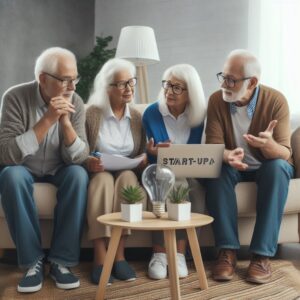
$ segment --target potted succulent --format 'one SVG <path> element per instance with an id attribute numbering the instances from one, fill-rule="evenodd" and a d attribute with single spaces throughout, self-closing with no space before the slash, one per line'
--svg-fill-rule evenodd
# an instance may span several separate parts
<path id="1" fill-rule="evenodd" d="M 142 220 L 142 205 L 141 201 L 143 198 L 143 192 L 141 187 L 139 186 L 134 186 L 128 185 L 130 186 L 124 187 L 122 188 L 121 193 L 123 199 L 125 203 L 121 203 L 121 216 L 122 220 L 130 222 L 137 222 Z"/>
<path id="2" fill-rule="evenodd" d="M 173 188 L 170 192 L 168 198 L 169 200 L 167 204 L 168 218 L 172 220 L 182 221 L 189 220 L 190 220 L 191 216 L 191 203 L 188 199 L 189 191 L 190 193 L 190 188 L 181 184 L 180 185 L 173 187 Z"/>

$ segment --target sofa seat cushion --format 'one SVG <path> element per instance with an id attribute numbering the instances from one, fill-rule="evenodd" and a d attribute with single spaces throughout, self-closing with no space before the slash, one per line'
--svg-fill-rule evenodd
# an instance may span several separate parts
<path id="1" fill-rule="evenodd" d="M 292 147 L 293 151 L 293 155 L 294 163 L 296 171 L 296 177 L 299 178 L 300 178 L 300 127 L 298 127 L 293 133 L 291 139 Z"/>
<path id="2" fill-rule="evenodd" d="M 37 205 L 38 213 L 41 219 L 53 219 L 54 208 L 56 204 L 56 194 L 57 190 L 55 186 L 49 183 L 35 183 L 34 186 L 34 198 Z M 4 217 L 4 213 L 2 207 L 2 205 L 0 205 L 0 217 Z"/>
<path id="3" fill-rule="evenodd" d="M 53 219 L 53 215 L 56 202 L 56 193 L 57 189 L 54 185 L 47 183 L 34 183 L 34 197 L 36 200 L 38 212 L 41 219 Z M 250 217 L 256 215 L 256 194 L 257 190 L 255 182 L 241 182 L 236 187 L 236 191 L 238 202 L 238 215 L 242 217 Z M 300 191 L 300 178 L 291 180 L 289 189 L 288 198 L 285 208 L 285 213 L 292 214 L 300 211 L 300 203 L 299 199 Z M 204 203 L 205 191 L 203 187 L 194 181 L 193 185 L 193 211 L 205 212 L 205 204 Z M 0 217 L 4 217 L 4 213 L 1 204 L 0 207 Z"/>
<path id="4" fill-rule="evenodd" d="M 257 188 L 255 182 L 241 182 L 236 187 L 236 191 L 238 202 L 238 215 L 242 217 L 248 217 L 256 215 L 256 198 Z M 299 199 L 300 191 L 300 178 L 290 180 L 289 191 L 287 201 L 285 208 L 285 214 L 290 214 L 299 212 L 300 208 L 300 203 Z"/>

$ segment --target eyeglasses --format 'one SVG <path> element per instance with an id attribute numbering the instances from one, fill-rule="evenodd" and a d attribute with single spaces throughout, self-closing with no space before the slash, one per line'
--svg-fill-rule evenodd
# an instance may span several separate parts
<path id="1" fill-rule="evenodd" d="M 187 90 L 188 89 L 184 88 L 177 84 L 172 84 L 168 81 L 164 80 L 162 82 L 162 86 L 166 91 L 170 89 L 168 88 L 171 88 L 173 93 L 177 95 L 179 95 L 183 93 L 183 91 Z"/>
<path id="2" fill-rule="evenodd" d="M 220 72 L 216 74 L 217 77 L 219 82 L 222 84 L 225 82 L 226 86 L 230 88 L 233 88 L 237 82 L 243 81 L 249 79 L 251 79 L 251 77 L 247 77 L 239 79 L 235 79 L 228 77 L 227 77 L 221 72 Z"/>
<path id="3" fill-rule="evenodd" d="M 135 86 L 137 82 L 137 78 L 135 77 L 132 78 L 127 81 L 119 81 L 115 83 L 111 83 L 110 86 L 114 86 L 118 89 L 121 90 L 126 89 L 127 86 L 132 87 L 134 87 Z"/>
<path id="4" fill-rule="evenodd" d="M 71 84 L 77 85 L 79 83 L 80 79 L 80 77 L 78 77 L 74 79 L 60 78 L 54 75 L 50 74 L 46 72 L 42 72 L 45 74 L 61 82 L 62 87 L 66 87 L 70 85 Z"/>

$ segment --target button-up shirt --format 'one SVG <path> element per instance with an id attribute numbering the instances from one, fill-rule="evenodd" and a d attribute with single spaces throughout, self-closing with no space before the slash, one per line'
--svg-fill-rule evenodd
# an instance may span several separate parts
<path id="1" fill-rule="evenodd" d="M 247 106 L 247 109 L 246 109 L 249 120 L 250 119 L 251 121 L 254 114 L 258 97 L 259 89 L 259 87 L 257 87 L 250 101 Z M 230 103 L 230 110 L 231 114 L 233 114 L 237 111 L 237 107 L 234 103 Z"/>
<path id="2" fill-rule="evenodd" d="M 247 163 L 249 166 L 248 170 L 254 170 L 259 168 L 261 164 L 260 161 L 255 158 L 251 152 L 248 144 L 242 136 L 247 133 L 253 117 L 255 110 L 258 97 L 259 87 L 257 87 L 254 93 L 252 98 L 247 106 L 238 107 L 234 103 L 230 103 L 230 107 L 232 123 L 234 131 L 234 135 L 236 142 L 237 146 L 244 149 L 244 157 L 243 162 Z"/>

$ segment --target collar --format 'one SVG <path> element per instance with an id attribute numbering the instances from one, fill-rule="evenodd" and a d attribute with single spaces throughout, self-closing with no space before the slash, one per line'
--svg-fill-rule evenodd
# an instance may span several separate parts
<path id="1" fill-rule="evenodd" d="M 175 117 L 170 113 L 170 112 L 166 103 L 164 102 L 159 102 L 159 110 L 163 117 L 164 116 L 169 116 L 173 118 Z M 187 105 L 184 111 L 180 116 L 183 116 L 188 114 L 188 107 Z"/>
<path id="2" fill-rule="evenodd" d="M 108 119 L 111 118 L 117 119 L 116 118 L 112 110 L 110 105 L 107 105 L 109 106 L 105 109 L 104 110 L 104 117 Z M 124 113 L 122 119 L 127 119 L 125 118 L 131 119 L 131 116 L 129 106 L 130 105 L 126 104 Z"/>
<path id="3" fill-rule="evenodd" d="M 250 120 L 252 119 L 254 114 L 257 102 L 259 91 L 259 86 L 257 86 L 253 95 L 250 101 L 247 106 L 247 114 Z M 235 114 L 237 111 L 237 107 L 234 103 L 230 103 L 230 110 L 231 114 Z"/>

